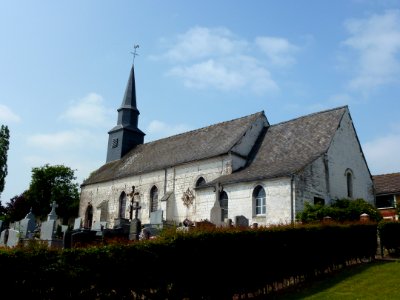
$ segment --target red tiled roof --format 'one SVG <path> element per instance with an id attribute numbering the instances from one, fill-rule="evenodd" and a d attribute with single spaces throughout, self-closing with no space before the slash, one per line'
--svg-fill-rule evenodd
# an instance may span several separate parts
<path id="1" fill-rule="evenodd" d="M 400 173 L 392 173 L 390 174 L 374 175 L 373 178 L 374 183 L 377 196 L 378 195 L 387 194 L 391 194 L 400 193 Z"/>

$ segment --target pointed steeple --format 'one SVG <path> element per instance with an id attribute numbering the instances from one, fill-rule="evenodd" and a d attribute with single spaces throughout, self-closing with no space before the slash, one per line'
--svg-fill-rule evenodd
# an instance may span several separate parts
<path id="1" fill-rule="evenodd" d="M 121 106 L 118 110 L 118 125 L 124 125 L 122 126 L 130 125 L 134 125 L 137 129 L 138 123 L 138 118 L 139 112 L 136 105 L 136 92 L 135 81 L 134 66 L 132 66 L 128 82 L 125 91 L 124 97 Z"/>
<path id="2" fill-rule="evenodd" d="M 132 66 L 129 78 L 125 91 L 124 97 L 120 108 L 118 108 L 118 115 L 117 126 L 116 126 L 108 132 L 109 136 L 107 156 L 107 162 L 117 160 L 121 158 L 129 151 L 136 146 L 144 142 L 144 134 L 138 127 L 138 117 L 140 113 L 136 105 L 136 90 L 135 81 L 134 66 Z"/>

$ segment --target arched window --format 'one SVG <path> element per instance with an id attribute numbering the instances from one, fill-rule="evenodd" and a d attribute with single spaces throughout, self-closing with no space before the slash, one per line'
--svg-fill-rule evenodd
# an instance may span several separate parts
<path id="1" fill-rule="evenodd" d="M 194 186 L 198 187 L 203 185 L 207 183 L 206 182 L 204 178 L 202 177 L 198 178 L 198 180 L 196 181 L 196 185 Z"/>
<path id="2" fill-rule="evenodd" d="M 119 210 L 118 217 L 121 218 L 125 218 L 126 206 L 126 196 L 125 192 L 122 192 L 119 199 Z"/>
<path id="3" fill-rule="evenodd" d="M 150 192 L 150 212 L 153 212 L 157 210 L 158 208 L 158 188 L 155 186 L 153 186 Z"/>
<path id="4" fill-rule="evenodd" d="M 351 170 L 349 168 L 346 172 L 347 188 L 347 197 L 352 198 L 353 196 L 353 175 Z"/>
<path id="5" fill-rule="evenodd" d="M 262 186 L 258 186 L 254 189 L 253 194 L 253 198 L 255 211 L 255 215 L 265 215 L 266 213 L 266 194 L 264 189 Z"/>
<path id="6" fill-rule="evenodd" d="M 224 218 L 228 218 L 228 196 L 226 192 L 224 191 L 223 191 L 220 193 L 219 202 L 221 210 L 221 220 L 222 222 L 226 219 Z"/>
<path id="7" fill-rule="evenodd" d="M 85 215 L 85 221 L 84 228 L 90 229 L 92 227 L 93 217 L 93 206 L 90 204 L 89 204 L 86 210 Z"/>

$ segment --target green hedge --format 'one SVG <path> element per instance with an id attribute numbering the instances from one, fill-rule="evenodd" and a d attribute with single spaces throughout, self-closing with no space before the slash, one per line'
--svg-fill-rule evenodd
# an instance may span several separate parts
<path id="1" fill-rule="evenodd" d="M 304 226 L 282 226 L 270 228 L 248 229 L 218 229 L 203 231 L 194 230 L 188 233 L 170 233 L 158 239 L 134 243 L 129 245 L 115 244 L 106 246 L 57 250 L 50 250 L 39 247 L 33 247 L 22 249 L 0 249 L 0 281 L 3 287 L 15 297 L 27 296 L 40 299 L 166 299 L 200 298 L 232 299 L 232 295 L 253 291 L 264 291 L 275 284 L 289 280 L 302 280 L 317 276 L 321 273 L 365 259 L 374 259 L 377 245 L 376 233 L 377 229 L 375 224 L 358 224 L 336 225 L 332 224 L 321 226 L 314 225 Z"/>
<path id="2" fill-rule="evenodd" d="M 381 221 L 378 226 L 379 235 L 380 239 L 381 247 L 385 248 L 390 254 L 395 254 L 399 255 L 400 253 L 400 222 L 394 221 Z"/>

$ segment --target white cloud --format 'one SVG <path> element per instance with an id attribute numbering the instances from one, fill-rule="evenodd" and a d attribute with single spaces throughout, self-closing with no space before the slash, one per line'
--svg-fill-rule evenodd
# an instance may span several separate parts
<path id="1" fill-rule="evenodd" d="M 175 61 L 189 61 L 189 60 L 206 58 L 212 56 L 221 56 L 230 55 L 239 51 L 245 47 L 247 43 L 242 40 L 236 39 L 232 32 L 225 28 L 215 28 L 195 27 L 190 29 L 185 33 L 178 36 L 175 43 L 170 47 L 165 56 L 169 59 Z"/>
<path id="2" fill-rule="evenodd" d="M 357 74 L 350 82 L 349 86 L 353 89 L 367 91 L 399 80 L 398 76 L 400 73 L 400 64 L 398 60 L 398 56 L 400 52 L 400 11 L 396 10 L 392 10 L 380 15 L 373 15 L 365 19 L 354 19 L 347 21 L 345 25 L 351 36 L 343 43 L 358 52 L 357 70 Z"/>
<path id="3" fill-rule="evenodd" d="M 259 37 L 252 43 L 238 37 L 226 28 L 217 28 L 195 27 L 190 29 L 185 33 L 177 36 L 176 43 L 166 41 L 168 50 L 165 55 L 159 56 L 176 65 L 167 72 L 167 76 L 173 76 L 181 79 L 185 86 L 189 88 L 213 88 L 224 92 L 248 89 L 252 92 L 258 94 L 279 90 L 279 86 L 266 66 L 269 62 L 280 67 L 289 65 L 295 62 L 294 55 L 298 47 L 290 43 L 286 39 L 278 37 Z M 257 59 L 255 54 L 260 47 L 266 55 Z"/>
<path id="4" fill-rule="evenodd" d="M 149 140 L 153 140 L 161 138 L 166 137 L 185 132 L 186 132 L 192 129 L 188 126 L 184 124 L 172 125 L 170 125 L 158 120 L 152 120 L 148 126 L 146 131 L 147 135 L 146 136 Z"/>
<path id="5" fill-rule="evenodd" d="M 363 145 L 363 150 L 368 164 L 372 174 L 374 175 L 381 174 L 396 172 L 400 171 L 400 157 L 398 154 L 398 149 L 400 149 L 400 134 L 394 133 L 387 135 L 368 142 Z"/>
<path id="6" fill-rule="evenodd" d="M 217 60 L 212 59 L 188 66 L 179 66 L 172 69 L 168 72 L 168 75 L 182 78 L 185 85 L 190 88 L 206 88 L 211 87 L 219 90 L 226 91 L 240 89 L 247 86 L 255 93 L 262 93 L 266 91 L 278 90 L 278 84 L 272 79 L 269 71 L 258 64 L 256 60 L 249 57 L 242 56 L 233 59 Z"/>
<path id="7" fill-rule="evenodd" d="M 287 39 L 283 38 L 275 37 L 256 37 L 255 43 L 268 58 L 271 63 L 275 65 L 282 66 L 287 66 L 295 63 L 295 59 L 294 54 L 298 51 L 298 47 L 290 43 Z"/>
<path id="8" fill-rule="evenodd" d="M 60 119 L 68 121 L 79 125 L 92 126 L 96 127 L 99 126 L 107 126 L 108 124 L 109 114 L 107 110 L 104 105 L 104 102 L 102 96 L 95 93 L 91 93 L 75 102 L 69 107 L 65 113 L 61 115 Z"/>
<path id="9" fill-rule="evenodd" d="M 4 123 L 13 122 L 18 122 L 20 121 L 20 117 L 16 114 L 8 107 L 4 105 L 0 104 L 0 123 L 4 124 L 2 125 L 8 125 Z"/>
<path id="10" fill-rule="evenodd" d="M 73 130 L 69 131 L 65 131 L 49 134 L 38 134 L 30 136 L 27 140 L 28 146 L 34 147 L 45 150 L 63 150 L 65 151 L 78 148 L 92 143 L 96 144 L 95 138 L 93 134 L 87 131 L 79 130 Z"/>

